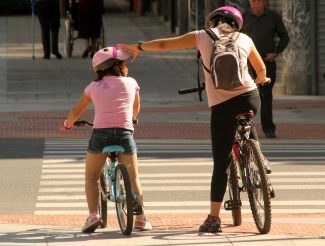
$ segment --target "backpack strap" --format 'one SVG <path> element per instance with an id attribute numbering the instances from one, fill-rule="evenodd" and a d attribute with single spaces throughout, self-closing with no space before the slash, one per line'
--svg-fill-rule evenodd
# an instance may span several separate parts
<path id="1" fill-rule="evenodd" d="M 209 27 L 208 29 L 204 29 L 204 30 L 210 37 L 213 41 L 219 40 L 219 38 Z"/>
<path id="2" fill-rule="evenodd" d="M 204 29 L 204 30 L 209 36 L 213 41 L 219 40 L 219 38 L 209 27 L 208 29 Z M 202 63 L 203 67 L 206 72 L 211 73 L 210 69 L 208 69 L 204 64 L 202 60 Z M 199 53 L 198 59 L 200 58 L 200 54 Z"/>

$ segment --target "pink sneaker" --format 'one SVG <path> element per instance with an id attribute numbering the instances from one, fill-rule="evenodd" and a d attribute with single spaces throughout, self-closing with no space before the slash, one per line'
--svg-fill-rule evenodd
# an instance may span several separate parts
<path id="1" fill-rule="evenodd" d="M 84 226 L 82 229 L 82 232 L 85 233 L 90 233 L 94 232 L 97 228 L 99 226 L 103 223 L 103 222 L 100 216 L 98 215 L 94 215 L 96 216 L 88 217 Z"/>
<path id="2" fill-rule="evenodd" d="M 145 231 L 152 230 L 152 226 L 148 219 L 147 220 L 145 216 L 137 216 L 134 225 L 134 229 L 139 229 L 137 230 Z"/>

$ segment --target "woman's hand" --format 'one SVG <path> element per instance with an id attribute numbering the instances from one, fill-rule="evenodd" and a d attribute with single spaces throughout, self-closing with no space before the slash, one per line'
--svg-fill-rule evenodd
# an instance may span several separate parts
<path id="1" fill-rule="evenodd" d="M 256 77 L 255 83 L 257 84 L 261 84 L 262 85 L 267 84 L 271 82 L 271 79 L 267 77 L 265 77 L 261 79 L 257 78 Z"/>
<path id="2" fill-rule="evenodd" d="M 140 51 L 137 46 L 136 44 L 126 45 L 128 44 L 118 44 L 115 46 L 122 50 L 126 52 L 131 53 L 131 57 L 132 56 L 131 62 L 133 62 L 140 53 Z"/>

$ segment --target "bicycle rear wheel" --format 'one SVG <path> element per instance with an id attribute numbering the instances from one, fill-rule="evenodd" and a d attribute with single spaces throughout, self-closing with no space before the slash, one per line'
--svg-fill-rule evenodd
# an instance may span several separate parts
<path id="1" fill-rule="evenodd" d="M 106 228 L 107 226 L 107 211 L 108 185 L 107 175 L 104 169 L 103 169 L 100 177 L 99 184 L 98 182 L 99 190 L 98 207 L 99 215 L 101 216 L 103 223 L 101 224 L 101 228 Z"/>
<path id="2" fill-rule="evenodd" d="M 240 226 L 242 223 L 241 213 L 240 198 L 240 193 L 238 179 L 238 174 L 237 167 L 238 167 L 236 158 L 233 152 L 232 154 L 232 162 L 230 168 L 229 178 L 228 180 L 229 196 L 231 201 L 234 201 L 237 206 L 236 208 L 232 209 L 232 214 L 233 222 L 234 226 Z"/>
<path id="3" fill-rule="evenodd" d="M 115 202 L 118 221 L 121 231 L 125 235 L 130 235 L 132 231 L 133 225 L 133 199 L 130 180 L 128 175 L 127 168 L 122 164 L 117 164 L 115 171 L 115 180 L 114 187 L 116 199 Z"/>
<path id="4" fill-rule="evenodd" d="M 247 169 L 247 189 L 250 205 L 255 223 L 258 230 L 261 234 L 265 234 L 269 232 L 271 228 L 271 204 L 267 178 L 264 166 L 263 157 L 258 142 L 250 138 L 244 146 L 245 161 L 244 159 Z"/>

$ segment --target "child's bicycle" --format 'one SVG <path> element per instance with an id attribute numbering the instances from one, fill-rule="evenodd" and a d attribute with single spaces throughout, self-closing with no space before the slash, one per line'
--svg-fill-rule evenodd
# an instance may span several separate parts
<path id="1" fill-rule="evenodd" d="M 224 206 L 226 210 L 231 210 L 234 225 L 237 226 L 241 225 L 241 209 L 242 203 L 240 197 L 240 192 L 247 192 L 251 209 L 256 226 L 260 233 L 265 234 L 269 232 L 271 228 L 271 199 L 275 197 L 275 193 L 270 180 L 266 173 L 265 164 L 265 158 L 261 151 L 259 142 L 250 138 L 250 135 L 253 124 L 252 118 L 254 117 L 254 113 L 251 110 L 238 115 L 235 117 L 237 124 L 235 139 L 232 152 L 232 162 L 229 173 L 228 184 L 229 195 L 230 199 L 224 202 Z M 183 94 L 196 92 L 200 94 L 204 88 L 204 83 L 202 86 L 193 88 L 179 90 L 179 94 Z"/>
<path id="2" fill-rule="evenodd" d="M 116 161 L 119 154 L 124 152 L 124 147 L 118 145 L 105 146 L 102 152 L 108 155 L 104 165 L 100 178 L 98 181 L 99 192 L 98 207 L 99 213 L 103 221 L 100 228 L 105 228 L 107 225 L 107 200 L 115 203 L 116 210 L 119 226 L 123 235 L 130 235 L 133 228 L 133 215 L 137 215 L 142 214 L 143 211 L 137 200 L 137 196 L 132 191 L 129 175 L 125 165 Z M 92 126 L 92 123 L 83 120 L 74 122 L 74 126 L 83 126 L 87 125 Z"/>

